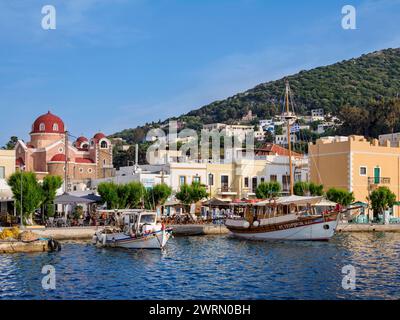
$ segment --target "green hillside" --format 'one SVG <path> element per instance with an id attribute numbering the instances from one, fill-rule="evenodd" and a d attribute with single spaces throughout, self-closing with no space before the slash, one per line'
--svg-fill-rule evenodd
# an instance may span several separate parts
<path id="1" fill-rule="evenodd" d="M 344 61 L 328 66 L 321 67 L 306 71 L 302 71 L 294 75 L 288 76 L 296 104 L 296 110 L 298 114 L 307 115 L 312 108 L 323 108 L 327 112 L 340 117 L 344 105 L 369 110 L 372 101 L 400 97 L 400 48 L 384 50 L 364 55 L 358 58 Z M 199 129 L 204 124 L 218 122 L 234 122 L 240 119 L 250 110 L 261 119 L 281 113 L 281 101 L 284 92 L 285 78 L 258 85 L 254 88 L 224 100 L 215 102 L 176 118 L 184 122 L 188 128 Z M 154 123 L 134 129 L 127 129 L 112 136 L 125 138 L 130 144 L 142 141 L 148 128 L 160 125 L 162 123 Z M 358 111 L 352 108 L 351 112 Z"/>

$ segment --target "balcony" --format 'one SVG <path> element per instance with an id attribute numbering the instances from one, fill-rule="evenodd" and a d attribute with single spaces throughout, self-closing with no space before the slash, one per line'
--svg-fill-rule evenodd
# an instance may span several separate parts
<path id="1" fill-rule="evenodd" d="M 237 195 L 237 192 L 232 188 L 226 185 L 223 185 L 222 187 L 218 189 L 218 194 L 223 195 Z"/>
<path id="2" fill-rule="evenodd" d="M 387 177 L 368 177 L 368 184 L 371 185 L 386 185 L 391 183 L 391 178 Z"/>

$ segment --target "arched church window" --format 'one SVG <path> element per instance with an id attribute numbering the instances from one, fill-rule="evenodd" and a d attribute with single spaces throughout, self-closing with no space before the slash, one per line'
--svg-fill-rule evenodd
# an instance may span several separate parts
<path id="1" fill-rule="evenodd" d="M 107 149 L 108 147 L 108 143 L 106 141 L 102 141 L 101 144 L 101 148 L 103 149 Z"/>
<path id="2" fill-rule="evenodd" d="M 57 123 L 54 123 L 53 126 L 53 131 L 59 131 L 59 127 Z"/>
<path id="3" fill-rule="evenodd" d="M 40 123 L 39 127 L 39 131 L 45 131 L 45 124 L 44 123 Z"/>

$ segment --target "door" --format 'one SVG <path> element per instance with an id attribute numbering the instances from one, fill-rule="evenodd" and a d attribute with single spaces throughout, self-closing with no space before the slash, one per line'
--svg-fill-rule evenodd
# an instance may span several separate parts
<path id="1" fill-rule="evenodd" d="M 374 169 L 374 184 L 379 184 L 380 182 L 380 169 L 381 168 L 377 167 L 375 168 Z"/>

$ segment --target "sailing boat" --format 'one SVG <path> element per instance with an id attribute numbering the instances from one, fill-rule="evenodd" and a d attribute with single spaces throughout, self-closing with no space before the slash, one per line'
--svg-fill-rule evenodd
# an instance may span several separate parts
<path id="1" fill-rule="evenodd" d="M 320 206 L 324 199 L 321 197 L 307 197 L 294 195 L 293 174 L 292 151 L 290 135 L 291 135 L 290 129 L 296 119 L 294 111 L 290 111 L 289 103 L 290 95 L 290 87 L 288 81 L 286 81 L 285 100 L 285 110 L 282 114 L 282 119 L 286 122 L 287 128 L 287 137 L 289 154 L 290 186 L 290 195 L 251 204 L 247 204 L 244 208 L 243 217 L 234 217 L 226 220 L 225 225 L 234 236 L 241 238 L 252 240 L 329 240 L 334 234 L 337 227 L 340 215 L 340 207 L 331 202 L 326 206 Z"/>

